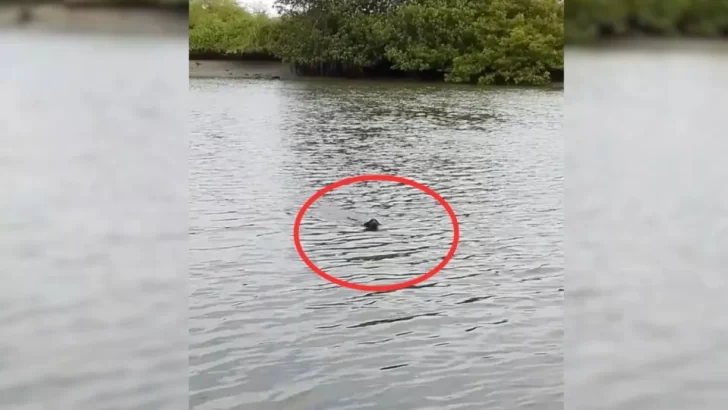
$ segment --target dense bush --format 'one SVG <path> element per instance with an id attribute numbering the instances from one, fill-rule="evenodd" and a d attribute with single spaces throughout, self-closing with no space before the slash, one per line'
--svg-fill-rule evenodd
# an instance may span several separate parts
<path id="1" fill-rule="evenodd" d="M 189 6 L 189 46 L 191 54 L 250 54 L 269 53 L 269 45 L 271 41 L 271 30 L 277 22 L 263 13 L 252 13 L 238 6 L 234 0 L 217 0 L 211 1 L 191 0 Z"/>
<path id="2" fill-rule="evenodd" d="M 566 4 L 565 16 L 566 42 L 588 42 L 607 37 L 641 35 L 674 36 L 722 37 L 728 36 L 728 0 L 569 0 Z"/>
<path id="3" fill-rule="evenodd" d="M 554 73 L 563 72 L 563 3 L 558 0 L 277 0 L 280 17 L 271 18 L 259 13 L 252 13 L 238 7 L 233 0 L 192 0 L 190 4 L 190 47 L 192 55 L 213 52 L 227 54 L 266 53 L 296 65 L 301 71 L 316 74 L 342 75 L 388 71 L 428 74 L 454 82 L 541 84 L 549 82 Z"/>

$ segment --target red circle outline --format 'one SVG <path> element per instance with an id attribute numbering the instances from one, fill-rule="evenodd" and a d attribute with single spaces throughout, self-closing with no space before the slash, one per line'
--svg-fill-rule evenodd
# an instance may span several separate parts
<path id="1" fill-rule="evenodd" d="M 412 180 L 402 177 L 383 174 L 369 174 L 345 178 L 331 184 L 319 190 L 306 201 L 297 214 L 293 227 L 293 239 L 297 252 L 306 265 L 321 277 L 337 285 L 351 289 L 365 291 L 385 292 L 402 289 L 413 286 L 430 278 L 443 269 L 455 255 L 460 236 L 458 220 L 452 208 L 442 197 L 429 187 Z M 300 226 L 305 213 L 313 203 L 327 193 L 340 187 L 363 181 L 385 181 L 401 183 L 418 189 L 428 194 L 438 201 L 445 209 L 450 217 L 453 228 L 453 241 L 449 251 L 441 262 L 427 273 L 404 282 L 386 285 L 367 285 L 348 282 L 328 274 L 313 263 L 306 254 L 300 241 Z"/>

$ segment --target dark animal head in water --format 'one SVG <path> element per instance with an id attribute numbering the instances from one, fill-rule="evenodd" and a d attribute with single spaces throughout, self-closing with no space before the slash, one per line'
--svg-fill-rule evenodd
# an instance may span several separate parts
<path id="1" fill-rule="evenodd" d="M 369 221 L 363 224 L 363 225 L 366 229 L 364 230 L 369 231 L 377 231 L 379 226 L 382 225 L 375 219 L 370 219 Z"/>

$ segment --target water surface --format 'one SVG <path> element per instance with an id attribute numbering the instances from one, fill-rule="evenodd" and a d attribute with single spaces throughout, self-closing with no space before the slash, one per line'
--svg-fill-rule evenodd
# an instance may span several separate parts
<path id="1" fill-rule="evenodd" d="M 479 88 L 347 82 L 278 82 L 208 79 L 191 81 L 191 187 L 190 402 L 196 409 L 473 409 L 563 409 L 562 379 L 563 293 L 562 225 L 563 141 L 561 135 L 563 93 L 537 90 L 484 90 Z M 363 293 L 338 287 L 313 274 L 298 257 L 292 242 L 292 224 L 299 207 L 316 191 L 340 178 L 367 173 L 396 174 L 422 182 L 440 193 L 456 211 L 462 228 L 458 253 L 445 270 L 417 287 L 390 293 Z M 408 280 L 433 268 L 449 249 L 453 232 L 446 212 L 427 194 L 399 184 L 375 182 L 351 185 L 327 194 L 307 212 L 301 231 L 302 243 L 311 260 L 335 276 L 358 283 L 379 284 Z M 373 216 L 383 223 L 381 232 L 362 232 L 358 225 Z"/>
<path id="2" fill-rule="evenodd" d="M 186 254 L 187 250 L 187 168 L 186 92 L 186 68 L 181 64 L 187 57 L 187 38 L 94 36 L 24 31 L 0 31 L 0 188 L 0 270 L 3 280 L 0 289 L 0 409 L 89 409 L 181 409 L 187 404 Z"/>
<path id="3" fill-rule="evenodd" d="M 565 124 L 568 138 L 566 191 L 568 292 L 566 303 L 566 401 L 576 409 L 611 410 L 634 409 L 655 410 L 724 409 L 728 400 L 728 318 L 724 313 L 728 308 L 726 267 L 728 263 L 728 168 L 725 164 L 728 96 L 723 92 L 728 86 L 728 45 L 713 43 L 660 43 L 591 51 L 575 50 L 567 51 L 568 93 Z"/>

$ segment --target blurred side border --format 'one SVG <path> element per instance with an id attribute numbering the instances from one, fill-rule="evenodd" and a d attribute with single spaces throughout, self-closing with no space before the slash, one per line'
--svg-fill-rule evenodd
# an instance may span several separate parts
<path id="1" fill-rule="evenodd" d="M 0 0 L 0 28 L 54 30 L 80 32 L 121 34 L 163 34 L 186 35 L 188 30 L 188 1 L 172 0 L 71 0 L 49 1 L 14 1 Z"/>
<path id="2" fill-rule="evenodd" d="M 683 38 L 728 39 L 728 0 L 675 0 L 671 1 L 659 0 L 570 0 L 565 3 L 564 23 L 565 27 L 565 43 L 570 44 L 596 44 L 607 40 L 650 37 L 655 38 Z"/>

